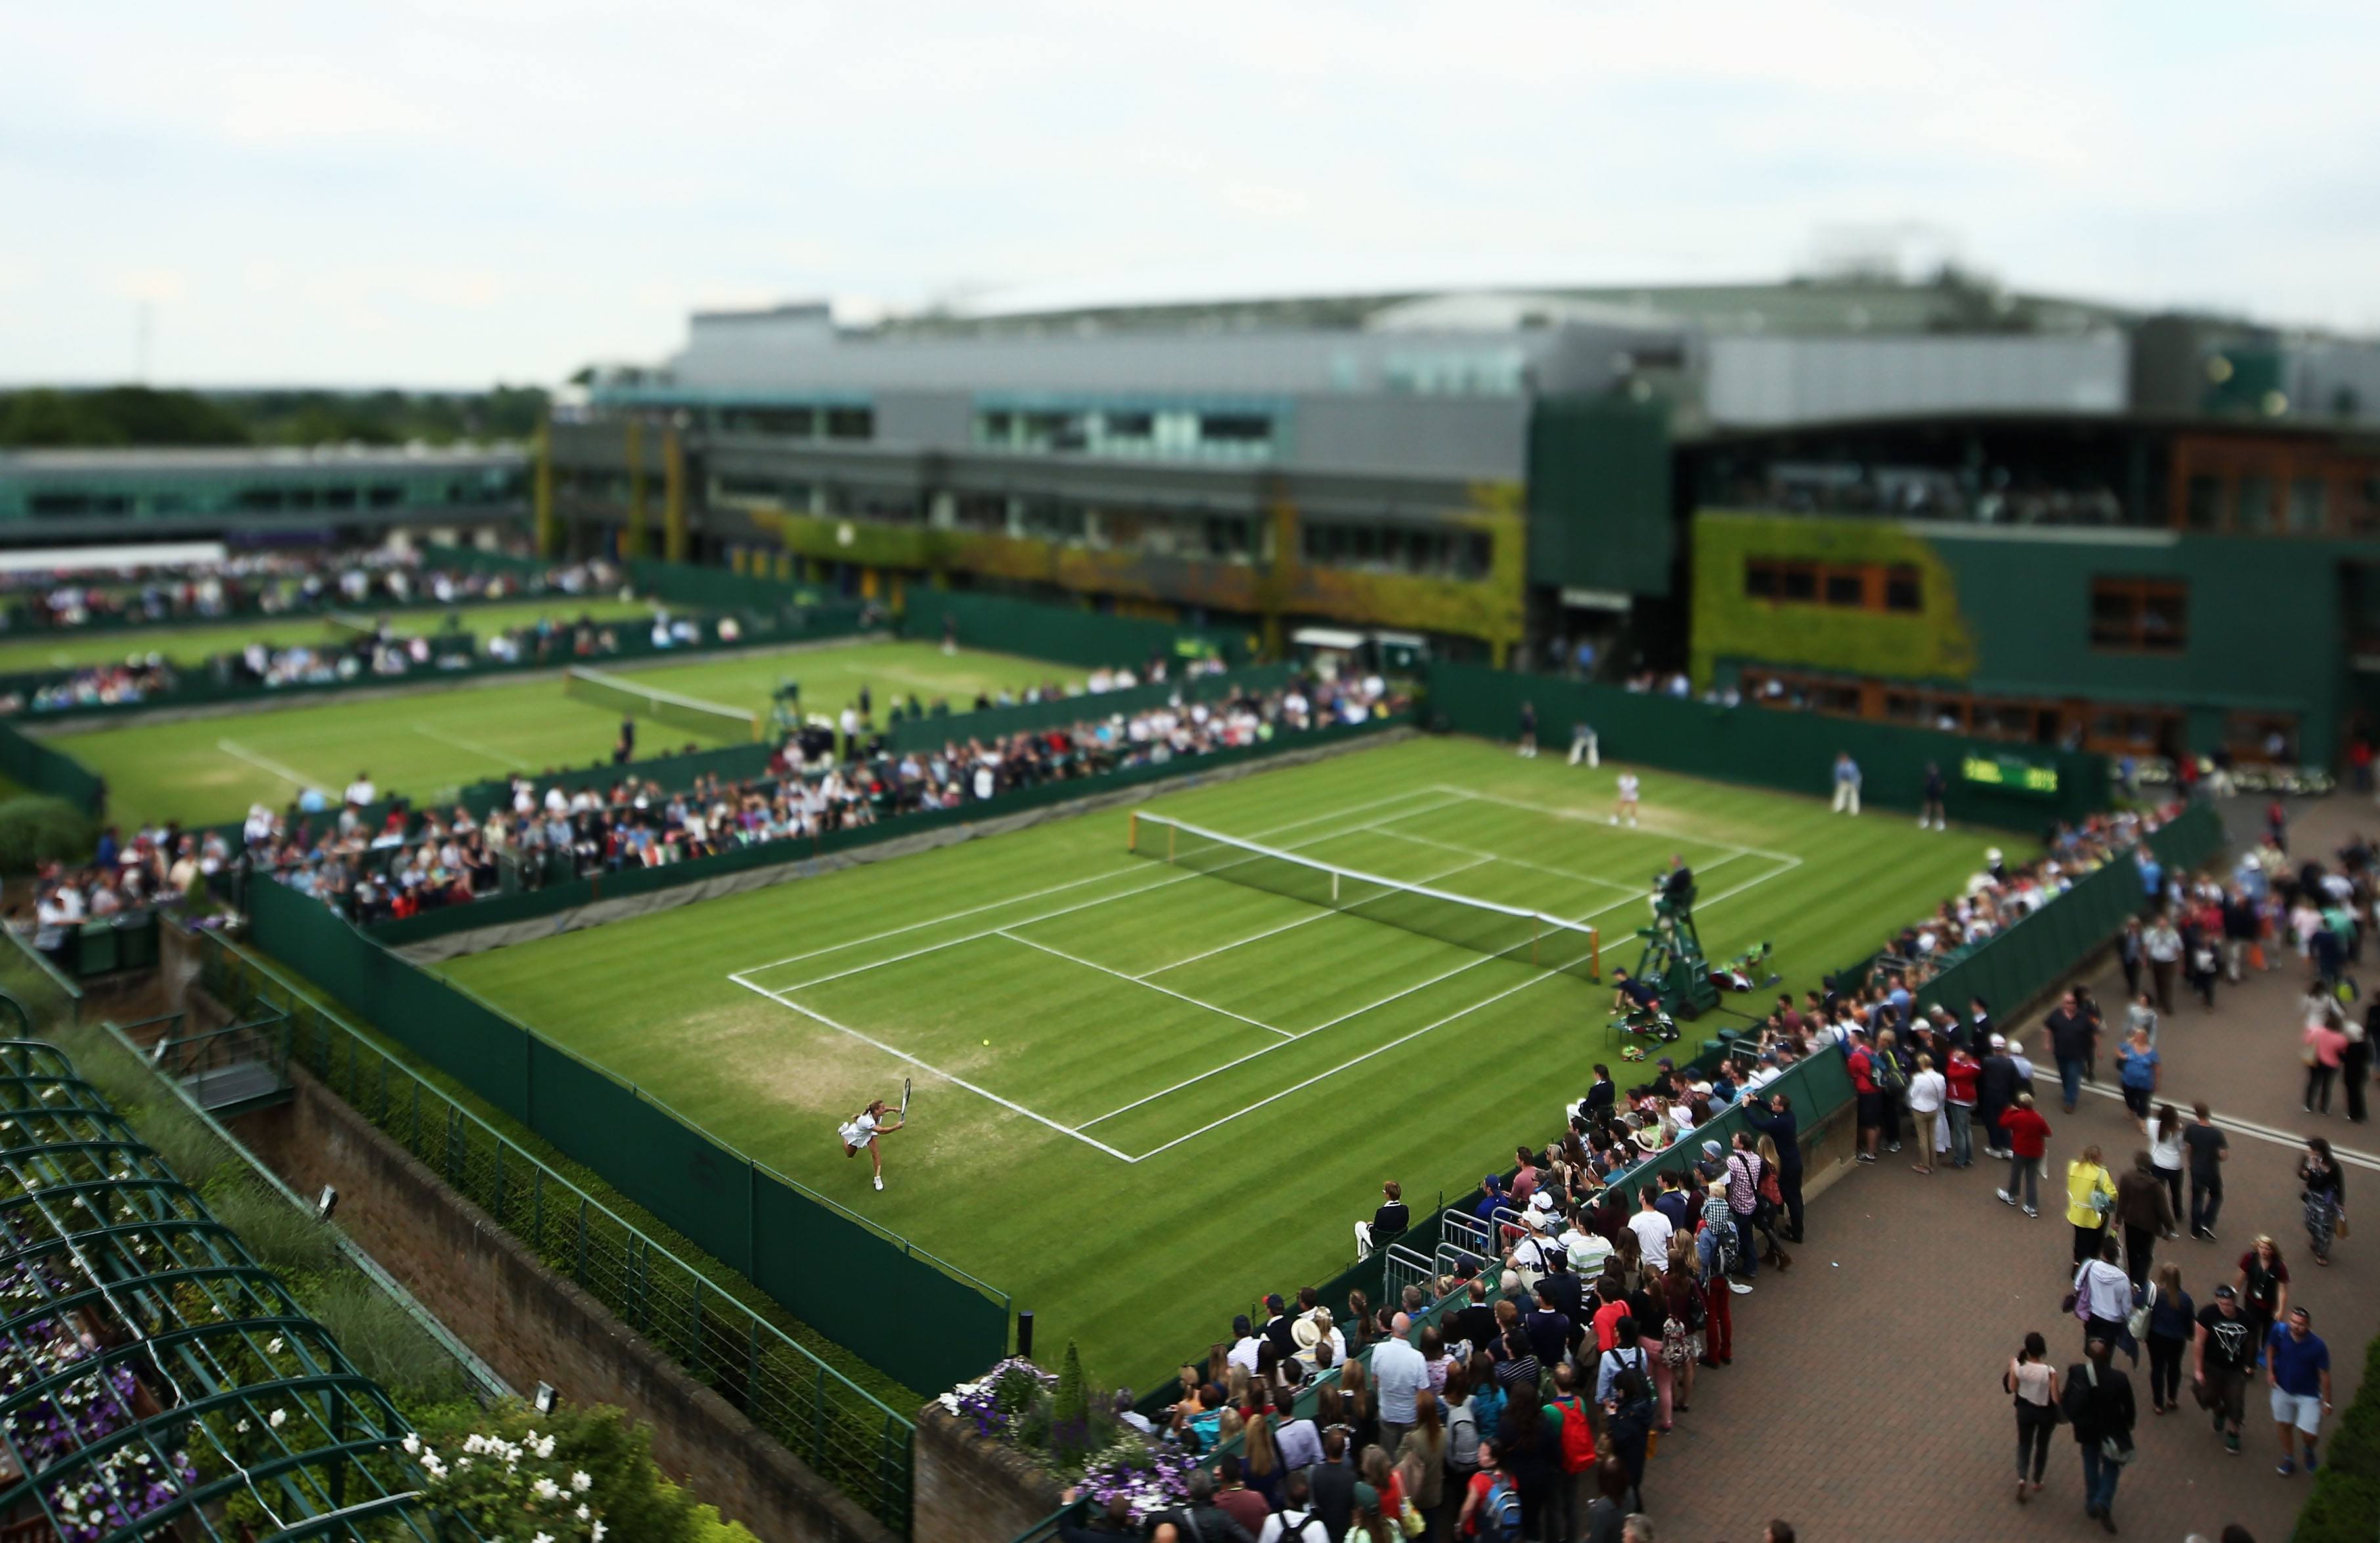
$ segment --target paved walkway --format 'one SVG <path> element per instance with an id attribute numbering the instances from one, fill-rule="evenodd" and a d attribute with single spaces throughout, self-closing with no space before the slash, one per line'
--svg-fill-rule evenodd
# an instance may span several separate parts
<path id="1" fill-rule="evenodd" d="M 2104 1537 L 2082 1511 L 2080 1465 L 2069 1430 L 2056 1433 L 2045 1491 L 2027 1507 L 2014 1502 L 2014 1418 L 1998 1371 L 2028 1330 L 2045 1332 L 2060 1367 L 2080 1357 L 2080 1327 L 2058 1309 L 2070 1280 L 2070 1232 L 2046 1194 L 2043 1218 L 2032 1221 L 1993 1198 L 2005 1164 L 1918 1175 L 1908 1167 L 1914 1150 L 1850 1172 L 1811 1206 L 1808 1238 L 1786 1276 L 1764 1270 L 1754 1295 L 1738 1300 L 1736 1364 L 1703 1374 L 1692 1412 L 1662 1443 L 1646 1475 L 1647 1502 L 1666 1541 L 1756 1543 L 1766 1519 L 1783 1516 L 1807 1539 L 1939 1540 Z M 2302 978 L 2292 957 L 2270 977 L 2219 993 L 2213 1014 L 2185 1003 L 2161 1034 L 2168 1095 L 2180 1106 L 2204 1097 L 2233 1137 L 2218 1243 L 2167 1242 L 2158 1255 L 2183 1260 L 2187 1288 L 2203 1303 L 2257 1231 L 2274 1234 L 2293 1271 L 2292 1292 L 2333 1349 L 2337 1404 L 2353 1397 L 2366 1343 L 2380 1321 L 2380 1131 L 2302 1113 L 2295 1006 Z M 2194 1408 L 2159 1418 L 2149 1415 L 2146 1360 L 2133 1375 L 2142 1411 L 2139 1461 L 2124 1475 L 2115 1512 L 2124 1535 L 2171 1543 L 2240 1521 L 2265 1543 L 2287 1539 L 2309 1480 L 2277 1476 L 2277 1445 L 2260 1390 L 2252 1390 L 2244 1454 L 2231 1458 Z M 2367 1229 L 2338 1245 L 2334 1267 L 2316 1270 L 2308 1257 L 2293 1176 L 2302 1134 L 2318 1130 L 2367 1158 L 2349 1170 L 2350 1213 Z M 2062 1114 L 2044 1058 L 2052 1174 L 2084 1144 L 2099 1143 L 2118 1167 L 2143 1143 L 2117 1098 L 2087 1094 L 2074 1115 Z M 2298 846 L 2326 853 L 2371 811 L 2357 799 L 2301 805 Z M 2100 996 L 2119 1001 L 2122 981 L 2110 967 Z M 2037 1014 L 2021 1027 L 2030 1041 L 2042 1039 Z"/>

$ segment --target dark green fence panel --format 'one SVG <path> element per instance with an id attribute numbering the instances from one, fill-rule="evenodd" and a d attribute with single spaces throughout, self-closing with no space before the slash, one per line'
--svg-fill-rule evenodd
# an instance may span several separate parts
<path id="1" fill-rule="evenodd" d="M 541 1039 L 527 1037 L 536 1103 L 533 1128 L 560 1149 L 577 1154 L 614 1187 L 740 1273 L 752 1273 L 749 1163 L 625 1085 Z"/>
<path id="2" fill-rule="evenodd" d="M 1185 701 L 1215 701 L 1243 690 L 1268 692 L 1283 687 L 1295 674 L 1292 665 L 1248 666 L 1230 672 L 1140 686 L 1121 691 L 1064 697 L 1050 700 L 904 720 L 888 727 L 887 742 L 894 750 L 930 750 L 945 745 L 1070 725 L 1161 706 L 1179 696 Z"/>
<path id="3" fill-rule="evenodd" d="M 35 792 L 55 796 L 96 818 L 104 813 L 104 782 L 74 759 L 24 734 L 5 721 L 0 721 L 0 773 Z"/>
<path id="4" fill-rule="evenodd" d="M 1948 780 L 1947 811 L 1958 819 L 2031 832 L 2058 820 L 2073 820 L 2107 806 L 2110 793 L 2106 758 L 2094 754 L 2021 747 L 1901 726 L 1748 706 L 1730 708 L 1594 684 L 1436 662 L 1429 666 L 1428 712 L 1459 732 L 1500 739 L 1514 738 L 1522 704 L 1535 704 L 1542 739 L 1565 741 L 1573 722 L 1587 722 L 1597 729 L 1603 756 L 1717 780 L 1757 784 L 1817 797 L 1830 796 L 1833 762 L 1838 752 L 1849 751 L 1863 769 L 1863 801 L 1888 809 L 1914 809 L 1921 800 L 1925 765 L 1937 763 Z M 1988 756 L 2013 750 L 2058 771 L 2058 791 L 2054 797 L 2031 797 L 1965 783 L 1958 773 L 1967 755 Z"/>
<path id="5" fill-rule="evenodd" d="M 976 1376 L 1006 1353 L 1008 1299 L 781 1178 L 762 1173 L 744 1156 L 466 992 L 392 954 L 310 898 L 277 883 L 259 881 L 247 895 L 251 940 L 264 951 L 298 967 L 343 1005 L 547 1139 L 708 1252 L 746 1273 L 782 1305 L 866 1360 L 915 1387 L 938 1387 Z M 625 1313 L 636 1327 L 638 1295 L 629 1290 Z"/>
<path id="6" fill-rule="evenodd" d="M 867 1355 L 869 1362 L 915 1389 L 936 1389 L 976 1379 L 1006 1352 L 1008 1306 L 832 1205 L 766 1170 L 754 1171 L 753 1189 L 758 1254 L 752 1277 L 771 1297 L 841 1344 L 878 1346 Z"/>
<path id="7" fill-rule="evenodd" d="M 955 640 L 962 645 L 1092 667 L 1129 665 L 1136 669 L 1153 656 L 1172 658 L 1214 654 L 1236 663 L 1250 658 L 1250 639 L 1227 630 L 1197 627 L 973 591 L 936 589 L 913 586 L 906 591 L 904 633 L 912 639 L 939 642 L 945 635 L 946 621 L 955 621 Z"/>
<path id="8" fill-rule="evenodd" d="M 565 881 L 513 895 L 490 897 L 373 926 L 370 938 L 397 948 L 440 936 L 569 911 L 602 900 L 651 893 L 753 869 L 804 862 L 815 857 L 1167 780 L 1194 785 L 1200 775 L 1269 757 L 1366 737 L 1401 725 L 1401 720 L 1378 720 L 1277 737 L 1262 744 L 1135 767 L 1099 776 L 1050 782 L 956 808 L 918 811 L 869 825 L 828 832 L 812 841 L 788 840 L 745 846 L 716 857 Z"/>
<path id="9" fill-rule="evenodd" d="M 631 559 L 626 565 L 637 590 L 682 604 L 701 606 L 707 609 L 772 614 L 796 609 L 846 609 L 841 602 L 821 608 L 818 588 L 760 576 L 741 575 L 727 569 L 649 559 Z"/>

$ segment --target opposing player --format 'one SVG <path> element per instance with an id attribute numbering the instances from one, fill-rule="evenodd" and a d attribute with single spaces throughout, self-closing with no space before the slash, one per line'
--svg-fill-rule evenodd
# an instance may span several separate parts
<path id="1" fill-rule="evenodd" d="M 1635 773 L 1622 771 L 1618 777 L 1618 796 L 1617 808 L 1609 821 L 1614 825 L 1624 823 L 1632 828 L 1637 825 L 1639 780 Z"/>
<path id="2" fill-rule="evenodd" d="M 880 1100 L 872 1102 L 862 1112 L 839 1128 L 848 1159 L 865 1148 L 871 1157 L 874 1188 L 880 1191 L 884 1188 L 879 1137 L 903 1128 L 902 1117 L 891 1114 L 888 1100 Z"/>

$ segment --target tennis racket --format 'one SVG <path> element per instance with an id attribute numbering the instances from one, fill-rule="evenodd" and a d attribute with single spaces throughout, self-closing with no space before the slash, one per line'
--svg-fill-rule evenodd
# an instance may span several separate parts
<path id="1" fill-rule="evenodd" d="M 910 1103 L 912 1089 L 912 1083 L 910 1078 L 905 1076 L 900 1107 L 900 1113 L 905 1118 Z"/>

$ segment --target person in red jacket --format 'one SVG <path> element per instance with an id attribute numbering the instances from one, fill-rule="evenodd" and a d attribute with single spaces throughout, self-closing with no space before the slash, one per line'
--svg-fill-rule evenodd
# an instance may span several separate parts
<path id="1" fill-rule="evenodd" d="M 1952 1048 L 1944 1069 L 1948 1086 L 1946 1114 L 1948 1119 L 1951 1167 L 1962 1169 L 1972 1165 L 1973 1147 L 1973 1127 L 1982 1064 L 1962 1046 Z M 1995 1137 L 1986 1132 L 1987 1144 Z"/>
<path id="2" fill-rule="evenodd" d="M 2048 1123 L 2035 1111 L 2033 1096 L 2020 1093 L 2014 1106 L 2001 1114 L 1999 1124 L 2012 1155 L 2009 1185 L 1998 1191 L 1998 1197 L 2013 1208 L 2021 1203 L 2027 1217 L 2038 1218 L 2038 1186 L 2047 1138 L 2052 1133 Z M 2022 1203 L 2018 1195 L 2022 1184 Z"/>

